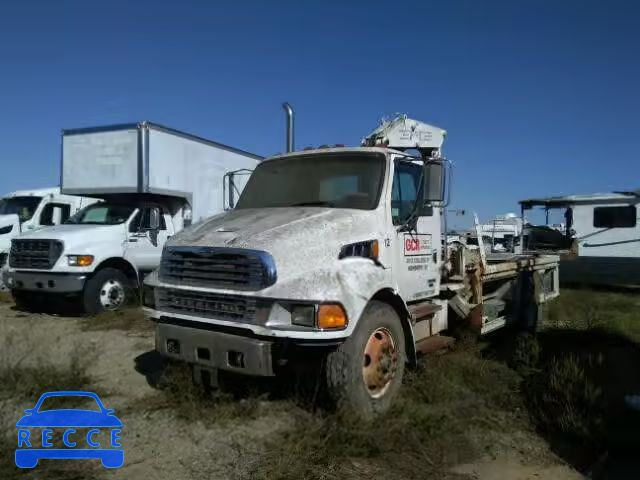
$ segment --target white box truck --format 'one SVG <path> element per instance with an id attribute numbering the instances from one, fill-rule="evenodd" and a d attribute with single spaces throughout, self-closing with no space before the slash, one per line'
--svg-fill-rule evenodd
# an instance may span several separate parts
<path id="1" fill-rule="evenodd" d="M 121 307 L 138 287 L 144 275 L 159 266 L 162 249 L 167 239 L 187 226 L 233 206 L 233 194 L 241 191 L 248 177 L 244 175 L 235 176 L 234 172 L 252 170 L 260 160 L 260 156 L 149 122 L 68 130 L 62 132 L 61 184 L 63 193 L 96 197 L 104 200 L 87 207 L 68 219 L 64 224 L 41 231 L 27 233 L 13 239 L 9 256 L 9 268 L 4 272 L 5 282 L 11 289 L 17 304 L 28 309 L 44 294 L 76 296 L 89 314 Z M 224 187 L 225 180 L 232 188 Z"/>
<path id="2" fill-rule="evenodd" d="M 11 192 L 0 198 L 0 270 L 5 268 L 12 239 L 24 232 L 38 230 L 42 228 L 61 224 L 83 207 L 96 201 L 92 198 L 61 194 L 59 187 L 46 188 Z M 3 284 L 0 280 L 0 289 L 5 289 Z"/>

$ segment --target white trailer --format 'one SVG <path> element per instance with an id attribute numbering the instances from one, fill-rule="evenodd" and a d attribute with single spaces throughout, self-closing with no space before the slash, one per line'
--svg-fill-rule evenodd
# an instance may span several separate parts
<path id="1" fill-rule="evenodd" d="M 42 231 L 27 233 L 13 240 L 9 258 L 9 268 L 4 277 L 17 302 L 28 308 L 38 294 L 78 296 L 88 314 L 121 307 L 127 299 L 128 293 L 138 287 L 143 276 L 158 266 L 163 246 L 167 239 L 192 223 L 224 211 L 233 203 L 233 193 L 243 190 L 247 175 L 234 176 L 234 172 L 252 170 L 260 160 L 260 156 L 149 122 L 133 124 L 66 130 L 62 134 L 61 184 L 63 193 L 96 197 L 104 200 L 82 210 L 61 225 Z M 233 189 L 225 188 L 224 181 L 234 184 Z"/>
<path id="2" fill-rule="evenodd" d="M 640 202 L 640 191 L 626 192 L 599 193 L 588 195 L 568 195 L 524 200 L 520 202 L 524 216 L 525 211 L 538 207 L 543 208 L 546 213 L 547 224 L 538 226 L 528 225 L 523 231 L 523 245 L 527 251 L 551 251 L 561 255 L 560 281 L 564 283 L 581 284 L 632 286 L 640 286 L 640 223 L 638 219 L 638 206 Z M 558 229 L 556 225 L 549 225 L 549 211 L 560 210 L 564 216 L 564 228 Z"/>
<path id="3" fill-rule="evenodd" d="M 0 198 L 0 270 L 6 266 L 9 250 L 11 245 L 11 239 L 23 233 L 61 224 L 83 207 L 95 202 L 93 198 L 62 194 L 59 187 L 51 187 L 38 189 L 15 191 L 7 194 Z M 0 290 L 5 288 L 0 277 Z"/>

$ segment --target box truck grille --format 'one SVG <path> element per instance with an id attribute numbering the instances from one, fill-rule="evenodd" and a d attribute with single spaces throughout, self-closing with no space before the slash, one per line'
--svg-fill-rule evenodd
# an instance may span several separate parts
<path id="1" fill-rule="evenodd" d="M 9 263 L 10 267 L 19 269 L 23 268 L 30 269 L 51 269 L 62 253 L 62 243 L 54 240 L 43 240 L 13 239 L 9 257 Z"/>
<path id="2" fill-rule="evenodd" d="M 275 265 L 272 257 L 266 252 L 254 250 L 205 247 L 198 248 L 184 247 L 167 247 L 163 253 L 160 269 L 160 280 L 168 282 L 187 285 L 239 290 L 259 290 L 275 283 L 276 279 Z"/>
<path id="3" fill-rule="evenodd" d="M 252 323 L 255 317 L 257 303 L 255 299 L 245 297 L 224 295 L 175 289 L 159 288 L 157 292 L 156 301 L 159 309 L 165 312 L 199 316 L 207 318 Z"/>

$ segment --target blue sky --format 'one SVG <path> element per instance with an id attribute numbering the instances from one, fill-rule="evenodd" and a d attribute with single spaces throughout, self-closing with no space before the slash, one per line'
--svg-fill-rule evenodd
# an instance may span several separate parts
<path id="1" fill-rule="evenodd" d="M 151 120 L 265 155 L 284 150 L 284 119 L 280 102 L 290 100 L 297 112 L 297 147 L 330 143 L 355 144 L 376 125 L 381 116 L 401 112 L 449 130 L 445 153 L 456 164 L 452 207 L 476 211 L 483 217 L 515 210 L 519 199 L 535 196 L 640 188 L 640 5 L 630 1 L 464 1 L 368 2 L 310 1 L 235 2 L 138 0 L 98 2 L 42 1 L 3 1 L 0 7 L 0 192 L 56 184 L 59 176 L 60 129 L 123 122 Z"/>

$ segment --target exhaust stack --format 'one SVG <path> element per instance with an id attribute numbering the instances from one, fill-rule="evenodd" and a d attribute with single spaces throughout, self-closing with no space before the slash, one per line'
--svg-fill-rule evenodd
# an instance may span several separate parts
<path id="1" fill-rule="evenodd" d="M 286 129 L 286 152 L 288 153 L 294 151 L 295 147 L 294 142 L 294 111 L 291 105 L 287 101 L 282 105 L 287 116 Z"/>

